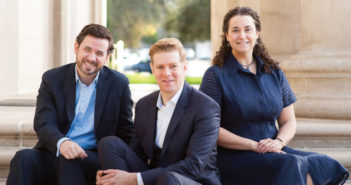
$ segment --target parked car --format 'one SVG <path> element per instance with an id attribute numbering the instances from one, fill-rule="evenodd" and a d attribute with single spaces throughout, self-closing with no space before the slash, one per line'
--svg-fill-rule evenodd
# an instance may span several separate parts
<path id="1" fill-rule="evenodd" d="M 124 71 L 128 71 L 143 72 L 147 72 L 151 73 L 150 60 L 151 59 L 146 59 L 141 61 L 136 64 L 130 66 L 126 66 L 124 69 Z"/>

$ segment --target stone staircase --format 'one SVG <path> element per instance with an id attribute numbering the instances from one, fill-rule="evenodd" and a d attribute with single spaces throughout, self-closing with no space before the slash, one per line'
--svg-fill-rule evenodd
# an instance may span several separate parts
<path id="1" fill-rule="evenodd" d="M 16 151 L 24 148 L 33 147 L 37 140 L 37 138 L 33 129 L 33 118 L 35 109 L 34 104 L 34 95 L 32 95 L 27 98 L 19 97 L 4 101 L 0 101 L 0 185 L 5 184 L 9 168 L 9 163 Z M 297 131 L 295 138 L 289 143 L 290 147 L 296 148 L 301 150 L 317 152 L 326 154 L 339 161 L 348 169 L 351 170 L 351 120 L 328 120 L 308 119 L 298 118 Z M 141 97 L 144 93 L 134 93 L 139 88 L 135 87 L 131 87 L 132 92 L 137 96 L 132 97 L 135 101 Z M 154 87 L 147 88 L 148 92 L 156 88 Z M 346 184 L 351 185 L 351 180 L 348 180 Z M 25 100 L 21 102 L 21 98 Z"/>
<path id="2" fill-rule="evenodd" d="M 25 148 L 32 147 L 36 143 L 37 139 L 36 135 L 33 129 L 33 119 L 35 107 L 33 106 L 0 106 L 0 185 L 5 184 L 9 169 L 9 163 L 16 151 Z"/>
<path id="3" fill-rule="evenodd" d="M 297 130 L 294 139 L 290 142 L 288 146 L 302 150 L 316 152 L 326 154 L 342 163 L 350 172 L 351 170 L 351 120 L 328 120 L 306 119 L 301 119 L 301 118 L 297 120 Z M 347 183 L 351 184 L 351 181 Z"/>

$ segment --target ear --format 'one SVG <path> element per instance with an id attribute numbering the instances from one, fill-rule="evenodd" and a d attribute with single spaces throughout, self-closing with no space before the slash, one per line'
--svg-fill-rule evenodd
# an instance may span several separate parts
<path id="1" fill-rule="evenodd" d="M 75 55 L 77 55 L 79 47 L 78 43 L 76 41 L 74 44 L 74 51 Z"/>
<path id="2" fill-rule="evenodd" d="M 256 31 L 256 41 L 259 37 L 260 32 L 258 31 Z"/>
<path id="3" fill-rule="evenodd" d="M 150 65 L 149 63 L 152 73 L 153 75 L 154 73 L 154 67 L 152 61 L 150 61 Z"/>
<path id="4" fill-rule="evenodd" d="M 183 68 L 185 73 L 187 70 L 187 63 L 188 65 L 187 61 L 184 61 Z"/>
<path id="5" fill-rule="evenodd" d="M 105 62 L 108 61 L 109 61 L 110 57 L 111 57 L 111 53 L 109 54 L 107 54 Z"/>

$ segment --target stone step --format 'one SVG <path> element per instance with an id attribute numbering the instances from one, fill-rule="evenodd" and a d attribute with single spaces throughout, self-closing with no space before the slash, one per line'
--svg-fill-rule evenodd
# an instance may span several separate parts
<path id="1" fill-rule="evenodd" d="M 307 151 L 320 153 L 325 154 L 337 160 L 343 164 L 350 172 L 351 169 L 351 157 L 350 159 L 351 153 L 351 149 L 313 149 L 305 150 L 303 151 Z M 24 149 L 25 148 L 13 147 L 0 147 L 0 179 L 8 178 L 7 177 L 9 171 L 9 167 L 10 161 L 14 155 L 18 150 Z M 351 185 L 351 181 L 349 181 L 350 184 Z"/>
<path id="2" fill-rule="evenodd" d="M 309 119 L 297 118 L 297 130 L 294 139 L 290 142 L 288 146 L 295 148 L 351 148 L 351 120 L 331 120 Z M 36 143 L 37 139 L 33 126 L 33 120 L 35 107 L 4 106 L 0 106 L 0 147 L 25 147 L 32 146 Z"/>
<path id="3" fill-rule="evenodd" d="M 293 140 L 289 144 L 288 146 L 295 148 L 351 148 L 351 120 L 329 120 L 313 119 L 309 119 L 297 118 L 297 127 L 296 134 Z"/>
<path id="4" fill-rule="evenodd" d="M 32 147 L 36 143 L 37 139 L 33 126 L 33 119 L 34 115 L 35 107 L 4 106 L 0 106 L 0 147 Z"/>

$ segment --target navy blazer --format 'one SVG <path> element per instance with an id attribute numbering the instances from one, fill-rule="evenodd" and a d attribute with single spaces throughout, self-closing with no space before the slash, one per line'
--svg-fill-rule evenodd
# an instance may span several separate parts
<path id="1" fill-rule="evenodd" d="M 44 73 L 42 77 L 42 81 L 38 92 L 34 122 L 34 128 L 40 141 L 36 144 L 35 148 L 44 148 L 56 156 L 57 148 L 57 143 L 59 139 L 63 138 L 68 131 L 75 115 L 76 84 L 75 77 L 75 63 L 71 63 L 57 68 L 52 69 Z M 133 136 L 132 115 L 132 103 L 128 80 L 124 75 L 105 66 L 100 71 L 97 85 L 94 122 L 94 129 L 97 142 L 103 137 L 112 135 L 117 136 L 128 143 Z"/>
<path id="2" fill-rule="evenodd" d="M 156 184 L 157 177 L 164 171 L 173 171 L 181 174 L 205 185 L 209 185 L 220 184 L 218 170 L 216 166 L 216 153 L 217 155 L 216 143 L 218 135 L 220 122 L 220 109 L 217 103 L 206 95 L 185 83 L 182 92 L 170 121 L 165 138 L 161 154 L 160 167 L 141 172 L 142 179 L 145 185 L 151 185 Z M 131 142 L 131 148 L 146 162 L 152 159 L 155 141 L 157 112 L 157 102 L 159 91 L 156 91 L 140 99 L 136 105 L 134 125 L 136 135 Z"/>

